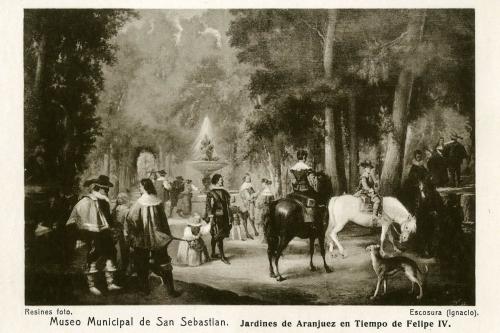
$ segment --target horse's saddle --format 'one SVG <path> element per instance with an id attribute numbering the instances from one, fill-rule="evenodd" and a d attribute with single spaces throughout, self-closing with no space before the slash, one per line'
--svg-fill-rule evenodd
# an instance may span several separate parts
<path id="1" fill-rule="evenodd" d="M 295 192 L 288 195 L 287 198 L 291 199 L 297 202 L 302 208 L 304 220 L 304 222 L 310 223 L 314 221 L 314 216 L 316 204 L 316 200 L 304 194 L 300 194 L 300 193 Z"/>
<path id="2" fill-rule="evenodd" d="M 361 213 L 367 213 L 372 214 L 373 212 L 373 202 L 368 194 L 367 194 L 360 191 L 356 193 L 355 192 L 354 196 L 359 198 L 360 199 L 359 210 Z M 382 207 L 379 207 L 379 212 L 381 208 Z"/>

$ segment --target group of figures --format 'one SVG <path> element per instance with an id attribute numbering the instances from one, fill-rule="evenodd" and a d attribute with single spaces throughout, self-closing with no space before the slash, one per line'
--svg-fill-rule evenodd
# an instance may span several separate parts
<path id="1" fill-rule="evenodd" d="M 402 204 L 395 198 L 379 196 L 373 163 L 366 161 L 359 164 L 362 169 L 357 193 L 332 198 L 333 192 L 328 177 L 321 172 L 317 173 L 307 164 L 307 152 L 300 150 L 297 154 L 298 161 L 290 170 L 293 181 L 293 192 L 283 198 L 276 200 L 270 181 L 263 177 L 259 191 L 254 190 L 250 174 L 245 175 L 239 191 L 239 205 L 224 187 L 224 178 L 219 174 L 213 174 L 210 189 L 206 194 L 206 204 L 203 216 L 191 213 L 192 192 L 197 190 L 190 182 L 178 177 L 174 180 L 168 179 L 162 169 L 149 178 L 142 179 L 139 184 L 140 197 L 129 206 L 129 196 L 125 193 L 118 194 L 115 207 L 111 209 L 111 203 L 108 197 L 109 189 L 114 186 L 104 174 L 83 184 L 89 191 L 76 202 L 65 225 L 66 230 L 73 230 L 87 248 L 85 272 L 89 290 L 94 296 L 103 294 L 96 283 L 96 275 L 103 272 L 108 291 L 121 290 L 120 283 L 116 283 L 116 274 L 124 278 L 136 274 L 142 291 L 149 293 L 149 278 L 152 273 L 160 277 L 170 296 L 176 296 L 172 271 L 172 260 L 168 251 L 169 244 L 174 240 L 180 241 L 176 258 L 178 263 L 194 266 L 200 265 L 210 260 L 219 260 L 226 264 L 230 264 L 224 248 L 224 239 L 230 236 L 234 239 L 253 239 L 248 228 L 248 223 L 252 227 L 254 236 L 260 236 L 256 223 L 256 210 L 260 212 L 260 224 L 268 250 L 270 275 L 279 281 L 283 280 L 278 269 L 278 261 L 289 242 L 295 237 L 310 239 L 310 269 L 315 270 L 313 263 L 314 243 L 318 238 L 325 270 L 330 271 L 325 259 L 325 241 L 330 241 L 330 251 L 335 243 L 343 255 L 344 250 L 337 237 L 337 233 L 350 221 L 369 227 L 382 227 L 381 242 L 381 254 L 386 233 L 394 244 L 389 228 L 392 223 L 400 226 L 400 242 L 407 241 L 410 234 L 418 229 L 417 250 L 424 256 L 436 255 L 436 251 L 445 251 L 444 240 L 435 237 L 438 224 L 448 223 L 447 230 L 456 230 L 457 222 L 462 219 L 457 198 L 451 194 L 445 202 L 435 188 L 448 183 L 449 177 L 456 186 L 460 181 L 460 164 L 467 155 L 455 134 L 447 145 L 441 140 L 425 165 L 422 152 L 418 149 L 403 190 Z M 171 215 L 179 200 L 180 193 L 188 193 L 189 204 L 185 212 L 179 212 L 180 217 L 190 216 L 182 238 L 172 237 L 167 215 Z M 211 235 L 209 249 L 205 244 L 202 236 Z M 165 201 L 171 201 L 170 209 L 166 207 Z"/>
<path id="2" fill-rule="evenodd" d="M 181 176 L 176 176 L 175 179 L 171 177 L 167 177 L 167 174 L 165 170 L 161 170 L 157 171 L 150 172 L 150 177 L 153 182 L 157 192 L 158 197 L 164 202 L 170 202 L 168 217 L 173 217 L 174 212 L 181 217 L 189 217 L 192 213 L 192 203 L 193 193 L 200 190 L 193 184 L 191 179 L 185 179 Z"/>
<path id="3" fill-rule="evenodd" d="M 407 179 L 398 198 L 392 197 L 381 197 L 378 191 L 378 178 L 374 172 L 375 168 L 369 160 L 359 164 L 362 169 L 358 189 L 354 195 L 346 194 L 332 198 L 330 191 L 317 186 L 325 183 L 316 175 L 316 188 L 312 185 L 310 176 L 316 173 L 306 164 L 307 152 L 300 150 L 297 154 L 298 161 L 290 170 L 293 175 L 293 193 L 271 204 L 270 209 L 268 244 L 268 252 L 270 275 L 279 281 L 283 280 L 278 268 L 279 259 L 287 245 L 294 237 L 310 238 L 310 270 L 316 269 L 313 263 L 314 243 L 318 238 L 325 271 L 330 271 L 325 259 L 325 238 L 330 244 L 330 253 L 335 243 L 341 255 L 345 256 L 345 251 L 338 238 L 338 234 L 349 221 L 367 227 L 381 227 L 380 254 L 385 255 L 383 246 L 387 235 L 397 253 L 401 251 L 394 240 L 390 226 L 400 226 L 394 228 L 399 235 L 399 244 L 408 242 L 411 236 L 416 233 L 415 242 L 418 253 L 425 257 L 441 255 L 453 246 L 442 237 L 444 229 L 458 237 L 461 222 L 463 217 L 458 198 L 455 194 L 448 194 L 444 200 L 436 189 L 451 183 L 455 187 L 461 185 L 461 170 L 463 160 L 467 158 L 466 150 L 459 141 L 460 137 L 453 133 L 450 143 L 444 144 L 444 138 L 440 139 L 433 152 L 429 152 L 427 166 L 420 150 L 415 151 L 415 157 Z M 454 255 L 447 256 L 446 260 Z"/>
<path id="4" fill-rule="evenodd" d="M 229 237 L 233 240 L 243 240 L 252 239 L 260 235 L 256 223 L 256 209 L 260 212 L 260 221 L 266 220 L 269 213 L 268 207 L 275 197 L 270 187 L 271 181 L 262 178 L 262 188 L 258 192 L 254 189 L 250 175 L 246 173 L 239 191 L 239 205 L 224 187 L 224 178 L 219 174 L 214 174 L 211 179 L 211 187 L 206 196 L 206 205 L 203 219 L 197 213 L 192 217 L 184 231 L 183 239 L 188 243 L 181 243 L 178 250 L 177 263 L 192 266 L 197 266 L 211 259 L 215 260 L 219 259 L 224 263 L 229 265 L 230 263 L 224 252 L 224 239 Z M 211 252 L 210 256 L 202 236 L 211 233 Z M 248 229 L 248 223 L 253 227 L 253 237 Z M 218 248 L 219 254 L 215 253 Z"/>
<path id="5" fill-rule="evenodd" d="M 126 274 L 128 269 L 132 267 L 139 280 L 142 292 L 149 293 L 149 276 L 151 271 L 160 277 L 170 296 L 178 296 L 174 288 L 171 261 L 167 248 L 174 239 L 171 234 L 163 202 L 158 197 L 153 182 L 147 178 L 141 180 L 139 185 L 141 196 L 129 209 L 127 204 L 128 198 L 123 193 L 118 196 L 116 206 L 111 212 L 108 194 L 109 190 L 113 185 L 107 176 L 102 175 L 95 179 L 87 180 L 84 185 L 92 189 L 82 197 L 74 207 L 66 224 L 67 228 L 77 228 L 77 238 L 83 241 L 87 247 L 86 274 L 89 291 L 95 295 L 102 295 L 96 284 L 96 275 L 103 271 L 105 276 L 108 290 L 112 291 L 122 289 L 115 282 L 115 275 L 117 271 Z M 129 262 L 129 250 L 132 261 Z"/>
<path id="6" fill-rule="evenodd" d="M 140 283 L 140 289 L 146 293 L 150 291 L 149 276 L 153 273 L 161 278 L 170 296 L 177 296 L 172 275 L 172 261 L 168 251 L 168 245 L 174 240 L 180 241 L 177 257 L 177 263 L 197 266 L 209 260 L 220 260 L 226 264 L 231 264 L 224 251 L 224 239 L 229 237 L 231 229 L 239 228 L 243 220 L 246 236 L 252 238 L 247 228 L 247 221 L 251 222 L 256 236 L 259 236 L 254 224 L 256 201 L 265 206 L 275 198 L 269 188 L 270 182 L 263 178 L 263 189 L 258 194 L 252 189 L 250 176 L 246 175 L 240 192 L 242 203 L 236 207 L 228 191 L 224 189 L 224 178 L 219 174 L 214 174 L 211 179 L 212 186 L 206 197 L 206 208 L 203 218 L 196 213 L 189 219 L 182 238 L 173 237 L 170 230 L 164 199 L 159 196 L 152 178 L 145 178 L 140 181 L 139 187 L 141 195 L 134 204 L 129 205 L 129 196 L 125 193 L 118 194 L 115 207 L 111 210 L 111 203 L 108 197 L 109 190 L 113 185 L 107 176 L 102 175 L 95 179 L 87 180 L 84 184 L 89 190 L 75 205 L 64 227 L 76 230 L 77 238 L 83 241 L 87 249 L 85 272 L 90 293 L 98 296 L 103 294 L 96 284 L 96 274 L 104 273 L 108 291 L 112 291 L 122 289 L 116 282 L 116 272 L 123 278 L 136 274 Z M 211 235 L 210 254 L 202 238 L 206 233 Z M 161 182 L 160 190 L 168 189 L 160 177 L 164 176 L 162 171 L 156 181 Z"/>

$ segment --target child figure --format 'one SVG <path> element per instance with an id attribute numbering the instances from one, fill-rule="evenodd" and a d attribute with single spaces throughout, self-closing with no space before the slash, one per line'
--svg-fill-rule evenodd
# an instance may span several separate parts
<path id="1" fill-rule="evenodd" d="M 233 240 L 239 240 L 244 241 L 247 239 L 244 232 L 242 232 L 241 227 L 240 211 L 238 206 L 234 205 L 230 206 L 231 212 L 233 216 L 233 223 L 232 228 L 230 234 L 230 239 Z"/>
<path id="2" fill-rule="evenodd" d="M 201 218 L 196 212 L 188 222 L 188 226 L 184 230 L 184 234 L 183 239 L 187 241 L 179 243 L 177 258 L 177 263 L 180 264 L 190 266 L 198 266 L 208 261 L 209 259 L 209 255 L 208 250 L 202 237 L 202 236 L 210 233 L 210 224 L 202 223 Z"/>

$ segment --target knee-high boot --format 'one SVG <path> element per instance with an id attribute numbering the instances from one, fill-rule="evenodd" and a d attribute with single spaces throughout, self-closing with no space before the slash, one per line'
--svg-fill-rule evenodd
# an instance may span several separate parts
<path id="1" fill-rule="evenodd" d="M 167 268 L 162 271 L 162 277 L 165 287 L 166 285 L 167 293 L 172 297 L 176 297 L 180 295 L 180 293 L 175 290 L 174 285 L 173 275 L 171 269 Z"/>
<path id="2" fill-rule="evenodd" d="M 211 243 L 211 258 L 214 259 L 218 258 L 217 254 L 215 253 L 215 249 L 217 242 L 215 238 L 213 237 L 212 236 Z"/>
<path id="3" fill-rule="evenodd" d="M 88 287 L 90 293 L 96 296 L 101 296 L 102 294 L 99 289 L 95 286 L 95 273 L 88 273 L 87 275 L 86 273 Z"/>
<path id="4" fill-rule="evenodd" d="M 219 240 L 217 243 L 219 250 L 221 258 L 221 261 L 229 265 L 230 263 L 227 257 L 225 257 L 223 245 L 223 240 Z"/>

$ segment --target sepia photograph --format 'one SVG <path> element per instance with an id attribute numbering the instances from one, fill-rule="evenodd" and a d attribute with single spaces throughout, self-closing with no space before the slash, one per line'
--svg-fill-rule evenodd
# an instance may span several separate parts
<path id="1" fill-rule="evenodd" d="M 475 9 L 416 8 L 384 9 L 345 8 L 179 9 L 27 8 L 23 9 L 24 164 L 24 305 L 403 305 L 476 306 L 476 226 Z"/>

